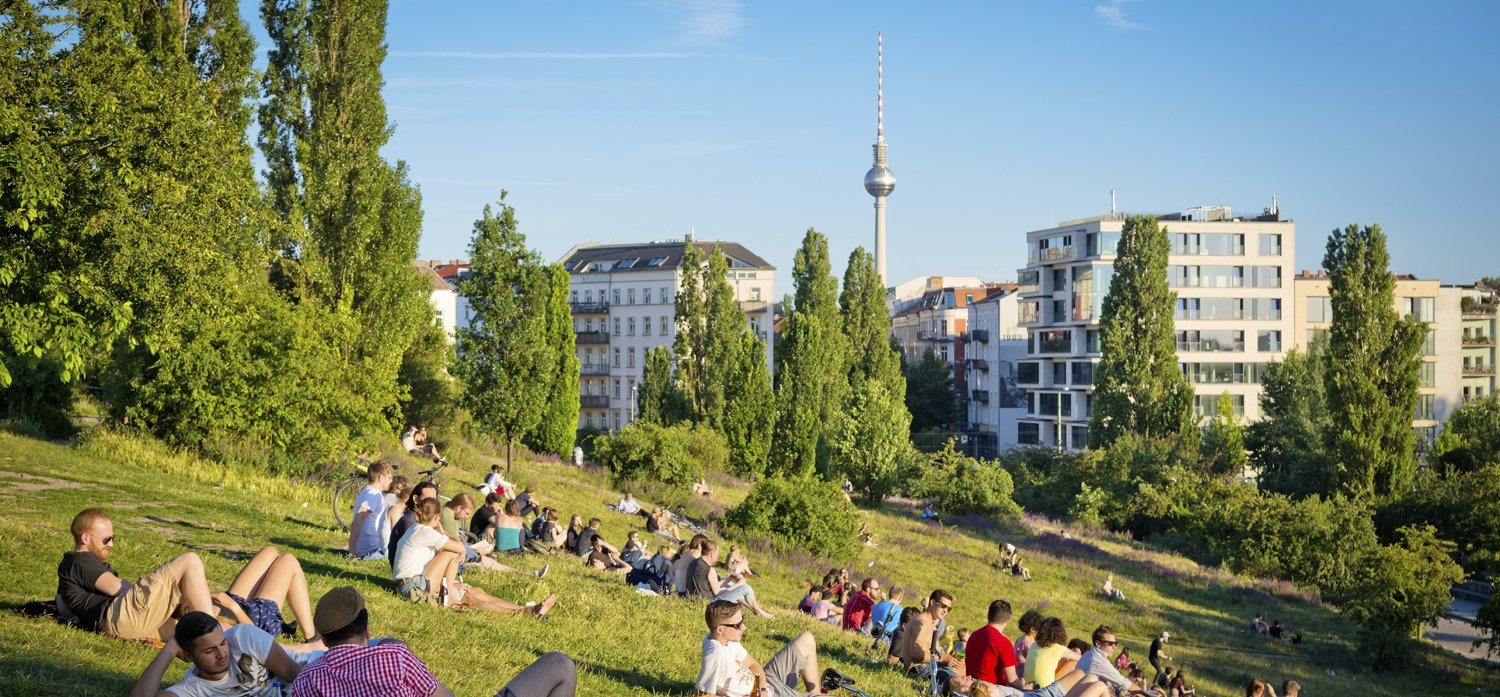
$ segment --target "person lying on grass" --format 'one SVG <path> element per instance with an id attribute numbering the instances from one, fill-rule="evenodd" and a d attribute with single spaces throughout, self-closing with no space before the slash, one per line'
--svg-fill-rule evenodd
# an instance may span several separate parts
<path id="1" fill-rule="evenodd" d="M 304 633 L 304 641 L 311 642 L 317 640 L 312 625 L 311 603 L 306 578 L 300 563 L 293 554 L 282 554 L 274 547 L 269 546 L 260 550 L 237 575 L 226 592 L 214 595 L 214 602 L 238 624 L 253 625 L 273 637 L 280 636 L 286 628 L 282 613 L 282 605 L 289 604 L 295 618 L 295 628 Z"/>
<path id="2" fill-rule="evenodd" d="M 786 644 L 763 665 L 748 653 L 742 644 L 746 629 L 743 608 L 732 601 L 714 600 L 705 608 L 705 619 L 709 630 L 703 641 L 700 671 L 695 682 L 698 697 L 800 697 L 808 692 L 821 693 L 815 638 L 809 632 L 802 632 Z M 806 689 L 798 690 L 798 677 Z"/>
<path id="3" fill-rule="evenodd" d="M 732 578 L 726 582 L 721 580 L 717 571 L 713 568 L 718 560 L 719 545 L 716 541 L 706 540 L 701 546 L 701 553 L 699 558 L 691 563 L 688 570 L 687 590 L 689 596 L 736 602 L 765 619 L 770 619 L 775 616 L 763 610 L 757 603 L 754 591 L 744 580 Z"/>
<path id="4" fill-rule="evenodd" d="M 351 585 L 334 589 L 318 601 L 315 613 L 316 628 L 328 644 L 328 650 L 300 670 L 291 686 L 291 697 L 366 697 L 374 694 L 383 697 L 453 697 L 452 691 L 440 682 L 406 644 L 391 639 L 373 643 L 369 639 L 369 615 L 362 596 Z M 518 674 L 496 693 L 496 697 L 571 697 L 575 694 L 577 675 L 573 661 L 562 653 L 550 651 Z"/>
<path id="5" fill-rule="evenodd" d="M 367 484 L 356 497 L 353 508 L 347 552 L 352 557 L 363 560 L 385 559 L 388 553 L 386 532 L 394 521 L 387 518 L 391 505 L 385 496 L 393 484 L 393 470 L 389 462 L 377 461 L 369 466 L 367 472 Z"/>
<path id="6" fill-rule="evenodd" d="M 464 552 L 462 545 L 448 538 L 440 529 L 440 507 L 435 500 L 427 499 L 416 504 L 417 524 L 405 533 L 399 543 L 392 576 L 398 595 L 417 603 L 447 604 L 461 608 L 471 608 L 500 613 L 529 613 L 539 616 L 545 615 L 556 601 L 556 594 L 549 596 L 540 604 L 530 607 L 515 604 L 493 597 L 478 587 L 456 581 L 459 563 Z M 451 594 L 445 597 L 444 590 Z"/>
<path id="7" fill-rule="evenodd" d="M 324 647 L 321 641 L 291 646 L 283 646 L 275 642 L 273 635 L 253 625 L 243 624 L 224 630 L 217 619 L 205 613 L 187 612 L 177 623 L 172 637 L 145 670 L 130 693 L 130 697 L 232 697 L 244 695 L 281 695 L 278 685 L 291 685 L 303 666 L 322 655 Z M 177 684 L 162 689 L 162 679 L 173 659 L 180 656 L 192 665 Z M 307 631 L 315 631 L 313 621 L 309 620 Z"/>
<path id="8" fill-rule="evenodd" d="M 1112 694 L 1106 685 L 1080 671 L 1075 670 L 1063 676 L 1046 687 L 1028 691 L 1023 691 L 1007 686 L 998 686 L 966 676 L 954 676 L 945 683 L 945 694 L 957 697 L 1108 697 Z"/>
<path id="9" fill-rule="evenodd" d="M 79 627 L 123 639 L 160 643 L 171 637 L 175 618 L 187 611 L 214 613 L 215 609 L 201 560 L 194 552 L 185 553 L 156 568 L 133 584 L 122 579 L 107 562 L 113 547 L 115 535 L 111 519 L 99 508 L 87 508 L 76 515 L 69 527 L 75 544 L 73 551 L 65 553 L 57 568 L 58 582 L 55 598 L 59 617 L 65 620 L 74 619 Z"/>

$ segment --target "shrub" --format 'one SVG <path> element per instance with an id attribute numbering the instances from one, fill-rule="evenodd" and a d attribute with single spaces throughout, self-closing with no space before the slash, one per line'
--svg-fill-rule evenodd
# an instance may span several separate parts
<path id="1" fill-rule="evenodd" d="M 594 439 L 594 458 L 612 469 L 616 481 L 660 482 L 676 489 L 685 489 L 703 473 L 703 462 L 699 457 L 715 455 L 715 444 L 711 436 L 696 432 L 683 424 L 667 427 L 645 422 L 634 422 L 613 436 L 599 436 Z M 727 455 L 727 448 L 720 437 L 716 444 L 720 466 Z"/>
<path id="2" fill-rule="evenodd" d="M 1360 624 L 1361 652 L 1379 667 L 1405 667 L 1417 653 L 1411 649 L 1411 639 L 1421 626 L 1435 621 L 1449 601 L 1451 586 L 1462 580 L 1462 571 L 1449 557 L 1450 544 L 1438 538 L 1434 529 L 1429 526 L 1403 528 L 1397 532 L 1401 539 L 1399 544 L 1383 546 L 1366 556 L 1362 571 L 1351 586 L 1348 598 L 1343 606 L 1343 615 Z"/>
<path id="3" fill-rule="evenodd" d="M 950 515 L 974 514 L 987 516 L 1006 515 L 1019 515 L 1020 509 L 1013 499 L 1014 485 L 1010 473 L 994 462 L 981 463 L 956 451 L 955 442 L 951 437 L 942 450 L 932 455 L 925 471 L 909 485 L 909 492 L 918 497 L 934 499 L 940 511 Z"/>
<path id="4" fill-rule="evenodd" d="M 757 481 L 743 502 L 726 512 L 725 527 L 731 532 L 746 536 L 755 535 L 768 536 L 820 556 L 841 560 L 851 558 L 860 545 L 857 539 L 858 519 L 857 511 L 835 484 L 811 478 L 791 478 L 773 477 Z"/>
<path id="5" fill-rule="evenodd" d="M 701 467 L 700 471 L 714 471 L 723 472 L 727 471 L 730 455 L 729 447 L 725 436 L 713 429 L 703 425 L 696 426 L 689 429 L 685 426 L 679 425 L 672 428 L 686 431 L 686 439 L 689 455 L 698 462 Z"/>

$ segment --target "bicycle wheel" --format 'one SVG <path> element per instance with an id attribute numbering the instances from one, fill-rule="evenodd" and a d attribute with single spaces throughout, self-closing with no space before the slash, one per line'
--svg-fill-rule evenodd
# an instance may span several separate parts
<path id="1" fill-rule="evenodd" d="M 338 485 L 335 491 L 333 499 L 333 514 L 338 525 L 342 530 L 348 531 L 352 521 L 353 511 L 353 504 L 359 492 L 367 482 L 367 478 L 357 477 L 351 477 Z"/>

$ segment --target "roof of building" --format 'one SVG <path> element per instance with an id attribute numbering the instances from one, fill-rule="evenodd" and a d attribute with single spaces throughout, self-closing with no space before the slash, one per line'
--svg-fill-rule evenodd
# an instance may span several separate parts
<path id="1" fill-rule="evenodd" d="M 445 261 L 441 260 L 419 260 L 414 261 L 417 266 L 429 268 L 436 272 L 439 277 L 451 283 L 457 276 L 471 268 L 471 264 L 465 260 L 457 259 Z"/>
<path id="2" fill-rule="evenodd" d="M 987 295 L 980 299 L 975 300 L 973 304 L 992 303 L 996 302 L 1002 298 L 1017 291 L 1019 287 L 1018 284 L 1010 283 L 1000 283 L 998 284 L 992 284 Z"/>
<path id="3" fill-rule="evenodd" d="M 422 264 L 419 262 L 414 265 L 422 276 L 430 282 L 433 291 L 453 290 L 453 286 L 448 283 L 434 268 Z"/>
<path id="4" fill-rule="evenodd" d="M 649 243 L 608 245 L 587 244 L 576 246 L 560 260 L 570 273 L 649 271 L 680 267 L 685 246 L 684 241 L 670 240 Z M 738 243 L 721 241 L 692 241 L 706 258 L 715 246 L 719 247 L 728 259 L 731 268 L 775 270 L 768 262 Z"/>
<path id="5" fill-rule="evenodd" d="M 903 306 L 894 313 L 893 318 L 932 309 L 962 309 L 968 306 L 968 297 L 972 295 L 980 297 L 973 302 L 979 302 L 990 297 L 995 293 L 1002 293 L 1008 288 L 1012 290 L 1017 288 L 1017 284 L 995 283 L 988 283 L 977 287 L 947 287 L 928 290 L 920 297 Z M 954 303 L 952 307 L 941 307 L 947 293 L 953 293 Z"/>
<path id="6" fill-rule="evenodd" d="M 1302 280 L 1328 280 L 1329 276 L 1325 270 L 1321 269 L 1311 272 L 1306 269 L 1302 269 L 1295 277 L 1295 279 Z M 1412 274 L 1394 274 L 1397 281 L 1419 281 L 1423 280 Z"/>

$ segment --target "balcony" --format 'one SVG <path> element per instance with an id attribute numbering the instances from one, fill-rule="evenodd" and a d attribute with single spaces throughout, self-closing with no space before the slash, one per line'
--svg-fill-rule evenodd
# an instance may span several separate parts
<path id="1" fill-rule="evenodd" d="M 609 307 L 609 302 L 571 302 L 569 303 L 572 314 L 577 315 L 590 315 L 607 314 Z"/>
<path id="2" fill-rule="evenodd" d="M 1488 347 L 1496 345 L 1493 337 L 1464 337 L 1461 344 L 1465 347 Z"/>
<path id="3" fill-rule="evenodd" d="M 580 364 L 580 374 L 584 376 L 605 376 L 609 375 L 609 367 L 607 364 L 600 363 L 596 364 Z"/>
<path id="4" fill-rule="evenodd" d="M 1042 261 L 1052 261 L 1068 259 L 1072 257 L 1073 249 L 1070 245 L 1062 247 L 1056 247 L 1040 250 L 1039 256 Z"/>
<path id="5" fill-rule="evenodd" d="M 590 408 L 605 408 L 609 407 L 609 397 L 604 395 L 580 395 L 580 406 Z"/>
<path id="6" fill-rule="evenodd" d="M 987 372 L 989 369 L 988 361 L 985 359 L 968 359 L 967 363 L 968 363 L 969 368 Z"/>
<path id="7" fill-rule="evenodd" d="M 1463 318 L 1488 318 L 1495 317 L 1497 309 L 1496 305 L 1475 305 L 1461 312 Z"/>
<path id="8" fill-rule="evenodd" d="M 970 332 L 970 339 L 973 341 L 986 343 L 990 341 L 990 334 L 989 330 L 983 329 L 975 329 Z"/>
<path id="9" fill-rule="evenodd" d="M 575 344 L 609 344 L 609 333 L 605 331 L 585 331 L 576 333 Z"/>
<path id="10" fill-rule="evenodd" d="M 919 340 L 945 342 L 951 341 L 955 338 L 951 335 L 931 330 L 918 330 L 918 336 Z"/>
<path id="11" fill-rule="evenodd" d="M 749 313 L 764 312 L 770 305 L 768 302 L 760 300 L 746 300 L 739 303 L 743 312 Z"/>
<path id="12" fill-rule="evenodd" d="M 1462 369 L 1462 375 L 1466 377 L 1472 377 L 1495 376 L 1495 368 L 1492 366 L 1464 366 Z"/>
<path id="13" fill-rule="evenodd" d="M 979 403 L 988 404 L 990 400 L 990 395 L 988 390 L 971 390 L 971 400 Z"/>

